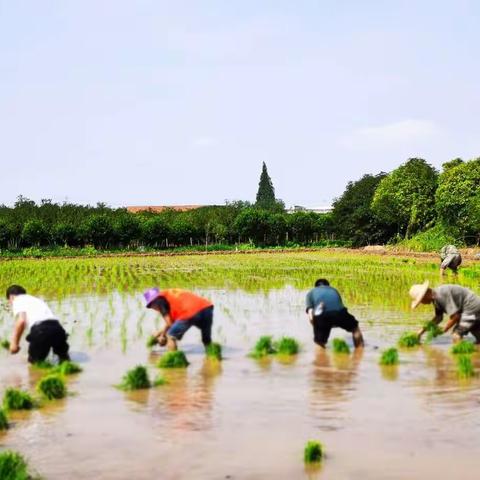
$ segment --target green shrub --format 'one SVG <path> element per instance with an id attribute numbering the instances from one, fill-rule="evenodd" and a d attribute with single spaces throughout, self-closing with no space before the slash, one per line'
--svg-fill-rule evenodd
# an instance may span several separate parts
<path id="1" fill-rule="evenodd" d="M 25 460 L 19 453 L 7 450 L 0 453 L 0 479 L 5 480 L 29 480 L 33 478 L 28 471 L 28 466 Z"/>
<path id="2" fill-rule="evenodd" d="M 64 361 L 58 366 L 56 370 L 62 375 L 66 376 L 82 372 L 82 368 L 77 363 L 69 361 Z"/>
<path id="3" fill-rule="evenodd" d="M 401 336 L 398 341 L 398 346 L 402 348 L 412 348 L 419 345 L 421 343 L 417 334 L 413 332 L 404 332 Z"/>
<path id="4" fill-rule="evenodd" d="M 422 252 L 438 251 L 445 245 L 453 244 L 455 245 L 459 245 L 459 241 L 440 224 L 438 224 L 429 229 L 417 234 L 410 238 L 401 240 L 397 245 L 413 251 Z"/>
<path id="5" fill-rule="evenodd" d="M 295 355 L 300 351 L 300 346 L 297 340 L 291 337 L 283 337 L 274 343 L 274 348 L 278 354 L 283 355 Z"/>
<path id="6" fill-rule="evenodd" d="M 473 377 L 475 373 L 472 361 L 469 355 L 461 354 L 457 358 L 457 371 L 459 378 L 465 379 L 468 378 Z"/>
<path id="7" fill-rule="evenodd" d="M 332 343 L 333 347 L 333 352 L 335 353 L 344 354 L 348 354 L 350 353 L 350 349 L 348 345 L 345 341 L 345 340 L 338 338 L 334 338 Z"/>
<path id="8" fill-rule="evenodd" d="M 139 365 L 128 371 L 123 377 L 121 383 L 119 386 L 120 389 L 128 391 L 136 390 L 141 389 L 146 389 L 151 387 L 151 383 L 149 377 L 148 372 L 145 366 Z"/>
<path id="9" fill-rule="evenodd" d="M 3 399 L 3 407 L 7 410 L 31 410 L 34 406 L 34 402 L 31 396 L 28 392 L 12 388 L 8 388 L 5 392 Z"/>
<path id="10" fill-rule="evenodd" d="M 383 365 L 394 365 L 398 364 L 399 360 L 399 357 L 398 352 L 396 348 L 392 347 L 382 352 L 382 354 L 380 360 L 380 364 Z"/>
<path id="11" fill-rule="evenodd" d="M 60 375 L 56 374 L 49 374 L 40 380 L 37 385 L 37 390 L 44 396 L 49 400 L 56 399 L 60 399 L 65 397 L 67 392 L 64 380 Z"/>
<path id="12" fill-rule="evenodd" d="M 311 440 L 307 442 L 307 443 L 304 449 L 304 462 L 308 464 L 313 463 L 317 463 L 322 461 L 324 456 L 322 444 L 317 441 Z"/>
<path id="13" fill-rule="evenodd" d="M 263 336 L 259 338 L 250 354 L 251 357 L 256 358 L 262 358 L 268 355 L 277 353 L 275 347 L 274 349 L 273 341 L 271 336 Z"/>
<path id="14" fill-rule="evenodd" d="M 206 353 L 207 357 L 220 361 L 222 360 L 222 347 L 219 343 L 211 342 L 206 348 Z"/>
<path id="15" fill-rule="evenodd" d="M 6 414 L 4 410 L 0 408 L 0 431 L 5 430 L 7 430 L 9 427 L 8 419 Z"/>
<path id="16" fill-rule="evenodd" d="M 165 352 L 161 357 L 157 365 L 160 368 L 186 368 L 189 364 L 189 363 L 183 351 L 178 350 L 174 351 Z"/>
<path id="17" fill-rule="evenodd" d="M 456 355 L 459 354 L 471 354 L 475 352 L 476 350 L 475 346 L 473 343 L 463 340 L 453 345 L 451 349 L 451 353 Z"/>

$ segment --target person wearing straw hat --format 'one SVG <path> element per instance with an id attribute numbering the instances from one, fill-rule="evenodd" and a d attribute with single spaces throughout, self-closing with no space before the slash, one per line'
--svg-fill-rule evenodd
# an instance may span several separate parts
<path id="1" fill-rule="evenodd" d="M 160 290 L 155 287 L 148 290 L 144 293 L 147 308 L 157 311 L 163 318 L 165 322 L 164 328 L 160 330 L 153 335 L 161 346 L 167 346 L 167 349 L 172 351 L 177 349 L 177 342 L 181 340 L 186 332 L 193 326 L 197 327 L 201 332 L 202 342 L 206 348 L 211 342 L 211 333 L 213 321 L 213 311 L 214 307 L 212 302 L 189 291 L 175 288 Z"/>
<path id="2" fill-rule="evenodd" d="M 433 304 L 435 311 L 435 316 L 432 321 L 438 325 L 443 319 L 443 315 L 447 314 L 449 318 L 442 330 L 443 334 L 453 328 L 453 338 L 454 342 L 460 341 L 466 334 L 470 333 L 475 337 L 476 343 L 480 343 L 480 297 L 469 289 L 458 285 L 445 284 L 435 288 L 431 288 L 427 280 L 422 284 L 416 284 L 411 287 L 409 294 L 412 299 L 411 308 L 415 309 L 421 304 Z M 424 327 L 418 331 L 419 339 L 425 333 L 426 328 Z"/>

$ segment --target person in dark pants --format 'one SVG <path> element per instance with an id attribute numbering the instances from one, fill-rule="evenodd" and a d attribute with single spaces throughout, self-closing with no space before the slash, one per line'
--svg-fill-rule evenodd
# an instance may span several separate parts
<path id="1" fill-rule="evenodd" d="M 189 291 L 180 289 L 166 289 L 161 291 L 157 288 L 151 288 L 144 293 L 144 297 L 146 301 L 146 307 L 154 310 L 161 314 L 165 321 L 165 327 L 153 335 L 161 346 L 167 345 L 167 349 L 172 351 L 177 349 L 177 342 L 181 340 L 186 332 L 193 326 L 197 328 L 201 331 L 202 341 L 205 347 L 211 344 L 211 333 L 213 321 L 213 311 L 214 307 L 212 302 Z"/>
<path id="2" fill-rule="evenodd" d="M 363 337 L 358 322 L 353 315 L 350 314 L 343 304 L 341 297 L 338 291 L 331 287 L 327 279 L 318 279 L 315 284 L 315 288 L 309 291 L 306 298 L 306 311 L 314 331 L 314 342 L 323 349 L 325 348 L 332 328 L 341 328 L 352 333 L 352 336 L 355 348 L 363 347 L 364 343 Z"/>
<path id="3" fill-rule="evenodd" d="M 67 342 L 67 334 L 56 317 L 44 301 L 36 297 L 27 294 L 26 290 L 22 287 L 18 285 L 11 285 L 6 292 L 6 296 L 15 318 L 15 324 L 10 344 L 10 353 L 15 354 L 19 352 L 20 348 L 19 344 L 24 331 L 30 329 L 26 339 L 29 343 L 28 356 L 28 362 L 33 363 L 45 360 L 51 349 L 59 358 L 59 362 L 69 360 L 69 346 Z"/>

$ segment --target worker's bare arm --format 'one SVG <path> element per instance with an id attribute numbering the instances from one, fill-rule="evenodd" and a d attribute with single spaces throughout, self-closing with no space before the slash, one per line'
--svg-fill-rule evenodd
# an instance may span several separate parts
<path id="1" fill-rule="evenodd" d="M 24 312 L 20 312 L 16 318 L 16 322 L 14 328 L 10 345 L 10 353 L 15 354 L 20 350 L 19 344 L 23 333 L 25 329 L 26 325 L 26 315 Z"/>
<path id="2" fill-rule="evenodd" d="M 453 315 L 451 315 L 444 328 L 443 327 L 443 332 L 446 333 L 447 332 L 460 321 L 461 317 L 461 314 L 457 312 Z"/>

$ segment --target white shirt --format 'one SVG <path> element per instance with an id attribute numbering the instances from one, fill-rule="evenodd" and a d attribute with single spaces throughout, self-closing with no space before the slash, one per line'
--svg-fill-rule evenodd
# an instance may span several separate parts
<path id="1" fill-rule="evenodd" d="M 42 300 L 36 297 L 26 294 L 22 294 L 15 297 L 12 303 L 12 310 L 15 317 L 21 313 L 26 313 L 26 328 L 29 328 L 35 324 L 47 320 L 58 320 L 46 303 Z"/>

